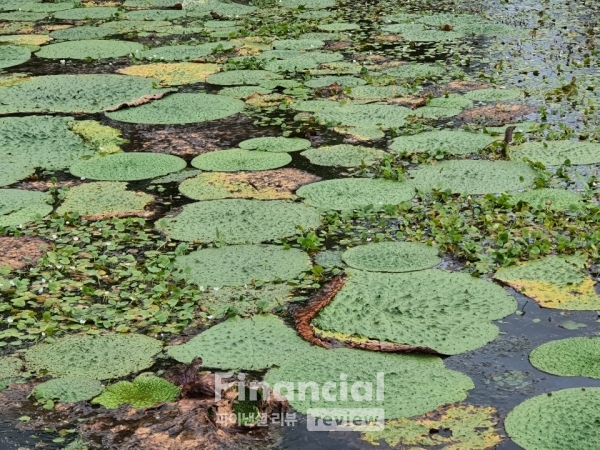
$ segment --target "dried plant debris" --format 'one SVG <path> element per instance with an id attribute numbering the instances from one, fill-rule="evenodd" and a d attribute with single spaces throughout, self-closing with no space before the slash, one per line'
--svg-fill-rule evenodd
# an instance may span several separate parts
<path id="1" fill-rule="evenodd" d="M 169 90 L 165 89 L 157 89 L 152 86 L 158 81 L 139 77 L 128 77 L 120 75 L 102 74 L 92 75 L 54 75 L 35 77 L 11 86 L 0 87 L 0 95 L 3 99 L 0 109 L 0 115 L 19 113 L 72 112 L 81 113 L 94 113 L 115 110 L 124 105 L 138 105 L 163 96 Z"/>
<path id="2" fill-rule="evenodd" d="M 382 440 L 393 448 L 408 448 L 414 450 L 435 448 L 441 446 L 448 450 L 458 450 L 462 449 L 477 450 L 486 450 L 495 448 L 503 439 L 498 423 L 498 416 L 495 407 L 481 406 L 460 403 L 443 407 L 421 416 L 408 419 L 396 419 L 387 422 L 383 431 L 368 431 L 363 433 L 362 439 L 374 445 L 378 445 Z"/>
<path id="3" fill-rule="evenodd" d="M 505 421 L 505 427 L 509 437 L 525 450 L 562 450 L 567 449 L 592 450 L 596 448 L 595 432 L 600 408 L 600 388 L 594 387 L 565 389 L 547 393 L 528 399 L 519 405 L 508 414 Z"/>
<path id="4" fill-rule="evenodd" d="M 195 200 L 213 200 L 229 198 L 249 198 L 265 200 L 288 199 L 292 198 L 295 191 L 302 186 L 319 180 L 318 177 L 296 169 L 283 169 L 249 172 L 223 173 L 202 173 L 193 178 L 188 178 L 180 184 L 179 189 L 182 194 Z"/>
<path id="5" fill-rule="evenodd" d="M 224 118 L 239 113 L 244 109 L 245 105 L 242 101 L 232 98 L 201 93 L 195 94 L 182 93 L 168 96 L 158 101 L 132 108 L 128 108 L 106 114 L 110 118 L 117 121 L 144 124 L 185 124 L 203 122 Z"/>
<path id="6" fill-rule="evenodd" d="M 503 126 L 503 125 L 516 123 L 526 116 L 537 112 L 539 110 L 535 106 L 524 104 L 498 103 L 490 105 L 471 108 L 465 110 L 454 119 L 458 122 L 463 122 L 471 124 L 481 125 L 491 127 Z"/>
<path id="7" fill-rule="evenodd" d="M 432 165 L 424 165 L 417 169 L 408 171 L 412 178 L 411 183 L 420 191 L 442 190 L 441 191 L 449 190 L 454 193 L 469 194 L 485 194 L 518 191 L 532 187 L 536 177 L 536 172 L 526 163 L 499 161 L 467 160 L 451 160 Z"/>
<path id="8" fill-rule="evenodd" d="M 490 322 L 507 316 L 516 310 L 516 301 L 498 285 L 461 273 L 452 273 L 435 269 L 406 273 L 387 273 L 365 272 L 352 269 L 347 271 L 349 278 L 345 285 L 332 302 L 322 310 L 313 322 L 318 334 L 327 335 L 321 331 L 327 332 L 341 341 L 365 338 L 432 349 L 441 354 L 458 354 L 478 348 L 495 339 L 500 330 Z"/>
<path id="9" fill-rule="evenodd" d="M 70 376 L 90 378 L 98 380 L 104 380 L 122 377 L 146 369 L 154 363 L 153 356 L 160 352 L 162 345 L 160 341 L 143 335 L 135 334 L 125 334 L 108 333 L 99 335 L 73 335 L 60 338 L 51 343 L 40 343 L 28 349 L 25 353 L 26 366 L 29 370 L 55 376 Z"/>
<path id="10" fill-rule="evenodd" d="M 187 282 L 191 282 L 203 287 L 208 286 L 216 287 L 229 286 L 245 286 L 257 282 L 284 281 L 299 277 L 304 272 L 310 270 L 312 266 L 308 255 L 299 249 L 285 249 L 279 246 L 237 245 L 217 248 L 200 249 L 187 255 L 176 257 L 175 266 L 180 272 L 180 276 L 184 278 Z"/>
<path id="11" fill-rule="evenodd" d="M 206 82 L 207 77 L 219 71 L 221 66 L 217 64 L 209 63 L 197 63 L 184 62 L 180 63 L 160 63 L 141 65 L 134 65 L 118 70 L 120 74 L 159 79 L 162 86 L 173 86 L 190 84 L 202 82 Z"/>
<path id="12" fill-rule="evenodd" d="M 532 351 L 529 357 L 531 364 L 538 369 L 551 374 L 561 376 L 583 376 L 591 378 L 600 379 L 600 337 L 576 337 L 572 338 L 550 341 L 538 347 Z"/>
<path id="13" fill-rule="evenodd" d="M 301 153 L 304 156 L 313 164 L 324 166 L 353 167 L 361 166 L 363 164 L 372 164 L 384 157 L 386 153 L 385 151 L 368 147 L 343 144 L 326 146 L 308 149 Z"/>
<path id="14" fill-rule="evenodd" d="M 307 204 L 323 210 L 337 210 L 346 211 L 363 208 L 371 205 L 377 209 L 389 204 L 394 205 L 411 200 L 415 194 L 413 186 L 408 183 L 382 179 L 366 179 L 352 178 L 350 179 L 340 179 L 328 180 L 310 184 L 302 187 L 297 191 L 297 195 L 302 198 Z"/>
<path id="15" fill-rule="evenodd" d="M 378 272 L 409 272 L 431 268 L 439 264 L 441 260 L 438 255 L 439 249 L 434 246 L 429 246 L 425 244 L 406 242 L 381 242 L 358 246 L 346 250 L 342 255 L 343 261 L 351 267 L 362 270 Z"/>
<path id="16" fill-rule="evenodd" d="M 414 135 L 403 136 L 395 138 L 389 148 L 401 155 L 409 155 L 415 153 L 426 153 L 434 155 L 462 155 L 479 152 L 497 139 L 487 134 L 458 131 L 442 130 L 426 132 Z"/>
<path id="17" fill-rule="evenodd" d="M 216 200 L 199 202 L 186 205 L 180 213 L 174 217 L 161 220 L 156 223 L 157 228 L 173 239 L 187 241 L 199 241 L 204 243 L 217 242 L 223 242 L 229 244 L 260 243 L 297 235 L 299 225 L 305 230 L 317 228 L 321 223 L 320 213 L 315 209 L 301 204 L 277 200 L 269 201 L 232 199 L 230 200 Z"/>
<path id="18" fill-rule="evenodd" d="M 179 171 L 185 168 L 187 164 L 184 160 L 175 156 L 153 153 L 131 152 L 133 153 L 119 153 L 93 158 L 74 164 L 70 169 L 71 174 L 78 177 L 87 178 L 96 180 L 119 181 L 127 181 L 149 179 Z"/>
<path id="19" fill-rule="evenodd" d="M 571 310 L 600 310 L 600 295 L 596 292 L 594 280 L 582 270 L 582 264 L 577 259 L 555 255 L 525 262 L 512 267 L 501 268 L 495 273 L 494 277 L 539 303 L 542 307 Z"/>
<path id="20" fill-rule="evenodd" d="M 278 153 L 246 150 L 242 149 L 232 149 L 228 150 L 223 150 L 201 154 L 192 160 L 191 164 L 196 168 L 207 171 L 226 172 L 249 171 L 262 171 L 282 167 L 290 163 L 292 159 L 290 155 L 286 153 Z"/>
<path id="21" fill-rule="evenodd" d="M 0 236 L 0 248 L 2 251 L 0 254 L 0 267 L 8 267 L 12 269 L 21 269 L 29 265 L 34 265 L 45 253 L 48 247 L 48 243 L 42 239 L 30 237 L 16 237 Z"/>
<path id="22" fill-rule="evenodd" d="M 561 140 L 557 141 L 533 142 L 526 143 L 511 149 L 510 155 L 512 160 L 520 161 L 524 158 L 543 163 L 544 165 L 553 166 L 564 164 L 567 160 L 573 165 L 580 165 L 595 164 L 600 162 L 600 143 Z"/>
<path id="23" fill-rule="evenodd" d="M 127 191 L 127 183 L 117 182 L 97 182 L 84 184 L 70 189 L 61 205 L 56 210 L 57 214 L 76 213 L 89 220 L 104 220 L 108 218 L 134 216 L 147 217 L 153 213 L 144 208 L 153 201 L 154 197 L 146 193 Z"/>

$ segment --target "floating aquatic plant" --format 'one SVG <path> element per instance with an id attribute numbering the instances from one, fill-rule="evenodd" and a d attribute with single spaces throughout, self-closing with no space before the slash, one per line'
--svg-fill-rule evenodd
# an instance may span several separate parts
<path id="1" fill-rule="evenodd" d="M 89 400 L 98 395 L 105 389 L 100 381 L 91 378 L 71 377 L 62 377 L 49 380 L 35 386 L 32 393 L 35 398 L 39 401 L 57 401 L 65 403 L 71 403 Z"/>
<path id="2" fill-rule="evenodd" d="M 291 152 L 303 150 L 310 147 L 310 140 L 299 138 L 277 137 L 262 137 L 260 138 L 253 138 L 242 141 L 238 144 L 240 148 L 248 150 L 255 150 L 271 152 Z"/>
<path id="3" fill-rule="evenodd" d="M 354 268 L 363 270 L 379 272 L 409 272 L 431 268 L 442 262 L 438 255 L 439 251 L 437 247 L 418 243 L 404 242 L 380 242 L 354 247 L 345 251 L 342 256 L 345 263 Z"/>
<path id="4" fill-rule="evenodd" d="M 144 47 L 138 43 L 126 41 L 110 40 L 97 40 L 92 39 L 88 40 L 83 40 L 71 41 L 43 46 L 41 50 L 36 53 L 36 57 L 55 59 L 98 59 L 115 58 L 141 51 Z"/>
<path id="5" fill-rule="evenodd" d="M 540 370 L 554 375 L 563 376 L 583 376 L 598 379 L 600 379 L 600 337 L 576 337 L 572 338 L 550 341 L 538 347 L 531 352 L 529 358 L 532 365 Z"/>
<path id="6" fill-rule="evenodd" d="M 116 181 L 127 181 L 148 179 L 179 171 L 185 168 L 187 164 L 184 160 L 176 156 L 156 153 L 152 153 L 133 152 L 131 153 L 119 153 L 92 158 L 75 164 L 71 166 L 70 171 L 74 176 L 97 180 Z"/>
<path id="7" fill-rule="evenodd" d="M 241 170 L 252 171 L 258 171 L 278 168 L 286 165 L 290 163 L 292 159 L 290 155 L 286 153 L 279 153 L 252 151 L 241 149 L 231 149 L 229 150 L 223 150 L 201 154 L 192 160 L 191 164 L 198 169 L 209 171 L 224 172 L 236 172 Z"/>
<path id="8" fill-rule="evenodd" d="M 93 399 L 92 403 L 99 404 L 108 409 L 115 409 L 122 405 L 127 405 L 137 409 L 148 408 L 160 403 L 173 401 L 179 394 L 179 390 L 176 386 L 164 379 L 159 377 L 148 375 L 140 375 L 131 382 L 127 381 L 120 381 L 107 387 L 102 394 Z"/>

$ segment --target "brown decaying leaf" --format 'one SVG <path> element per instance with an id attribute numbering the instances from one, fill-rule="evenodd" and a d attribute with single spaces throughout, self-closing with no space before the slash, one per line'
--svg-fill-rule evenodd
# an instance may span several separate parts
<path id="1" fill-rule="evenodd" d="M 33 265 L 40 258 L 44 255 L 48 246 L 46 242 L 38 238 L 24 237 L 0 237 L 0 267 L 7 266 L 13 269 L 20 269 L 28 265 Z"/>
<path id="2" fill-rule="evenodd" d="M 56 188 L 57 189 L 66 187 L 70 188 L 75 186 L 79 186 L 85 182 L 77 178 L 76 180 L 59 180 L 55 183 L 49 180 L 42 180 L 24 181 L 19 183 L 14 187 L 17 189 L 40 191 L 45 192 L 52 188 Z"/>
<path id="3" fill-rule="evenodd" d="M 330 50 L 337 50 L 344 49 L 354 46 L 353 42 L 347 41 L 329 41 L 324 48 Z"/>
<path id="4" fill-rule="evenodd" d="M 411 96 L 407 97 L 403 97 L 386 99 L 388 104 L 404 106 L 414 110 L 419 107 L 427 105 L 427 98 L 419 96 Z"/>
<path id="5" fill-rule="evenodd" d="M 456 116 L 455 121 L 490 126 L 501 126 L 517 122 L 524 116 L 538 112 L 538 108 L 532 105 L 520 104 L 499 103 L 494 105 L 482 106 L 464 110 L 460 115 Z"/>
<path id="6" fill-rule="evenodd" d="M 422 91 L 423 95 L 430 95 L 433 97 L 440 97 L 448 93 L 465 93 L 470 91 L 489 88 L 491 86 L 486 83 L 475 81 L 464 81 L 458 80 L 456 81 L 452 81 L 446 84 L 433 85 L 425 87 Z"/>

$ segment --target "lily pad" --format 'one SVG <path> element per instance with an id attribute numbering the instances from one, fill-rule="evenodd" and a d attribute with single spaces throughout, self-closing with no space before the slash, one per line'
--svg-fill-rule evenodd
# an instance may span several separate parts
<path id="1" fill-rule="evenodd" d="M 123 14 L 123 17 L 130 20 L 166 21 L 178 19 L 183 17 L 186 15 L 185 11 L 172 9 L 142 9 L 144 10 L 129 11 Z"/>
<path id="2" fill-rule="evenodd" d="M 360 86 L 366 84 L 364 80 L 360 78 L 349 76 L 340 76 L 332 75 L 312 79 L 305 82 L 304 85 L 311 88 L 319 88 L 329 86 L 333 84 L 337 84 L 341 86 L 349 87 L 353 87 Z"/>
<path id="3" fill-rule="evenodd" d="M 475 153 L 491 144 L 497 138 L 481 133 L 474 133 L 463 131 L 458 131 L 441 130 L 421 133 L 416 135 L 402 136 L 395 138 L 389 148 L 401 155 L 407 155 L 413 153 L 445 154 L 456 155 L 461 155 Z"/>
<path id="4" fill-rule="evenodd" d="M 315 112 L 315 117 L 321 123 L 327 125 L 335 125 L 365 129 L 378 130 L 405 126 L 407 116 L 414 114 L 413 110 L 399 106 L 377 104 L 349 105 L 340 105 L 334 102 L 326 102 L 332 105 L 322 105 L 325 107 Z"/>
<path id="5" fill-rule="evenodd" d="M 454 94 L 451 94 L 445 97 L 434 98 L 428 101 L 426 106 L 418 108 L 415 112 L 415 115 L 422 117 L 435 119 L 439 118 L 456 116 L 461 113 L 464 108 L 468 108 L 472 106 L 472 101 L 462 96 Z"/>
<path id="6" fill-rule="evenodd" d="M 101 382 L 95 379 L 76 377 L 62 377 L 49 380 L 35 386 L 32 393 L 36 399 L 41 401 L 54 400 L 65 403 L 72 403 L 89 400 L 98 395 L 105 389 Z"/>
<path id="7" fill-rule="evenodd" d="M 5 227 L 16 226 L 36 220 L 45 216 L 51 212 L 53 207 L 47 203 L 52 199 L 47 193 L 14 189 L 0 189 L 0 227 Z"/>
<path id="8" fill-rule="evenodd" d="M 17 12 L 1 13 L 0 16 L 0 20 L 5 21 L 34 22 L 43 20 L 50 15 L 42 12 L 33 12 L 15 11 Z"/>
<path id="9" fill-rule="evenodd" d="M 243 141 L 238 144 L 239 147 L 246 150 L 256 150 L 270 152 L 293 152 L 303 150 L 310 147 L 310 140 L 299 138 L 275 137 L 263 137 L 261 138 L 253 138 Z"/>
<path id="10" fill-rule="evenodd" d="M 117 33 L 113 29 L 94 26 L 78 26 L 69 28 L 57 30 L 50 33 L 50 36 L 54 39 L 58 40 L 73 41 L 100 39 Z"/>
<path id="11" fill-rule="evenodd" d="M 200 93 L 196 94 L 186 93 L 180 93 L 167 96 L 159 101 L 156 101 L 133 108 L 128 108 L 106 114 L 111 119 L 123 122 L 146 124 L 181 124 L 205 122 L 223 118 L 233 115 L 242 111 L 245 105 L 242 101 L 227 97 Z"/>
<path id="12" fill-rule="evenodd" d="M 37 372 L 43 371 L 54 376 L 73 376 L 103 380 L 122 377 L 146 369 L 154 363 L 153 357 L 162 349 L 162 343 L 155 339 L 139 334 L 124 334 L 108 333 L 99 335 L 73 335 L 60 338 L 51 343 L 40 343 L 28 349 L 25 353 L 25 358 L 28 369 Z"/>
<path id="13" fill-rule="evenodd" d="M 324 46 L 325 42 L 321 40 L 317 39 L 283 39 L 281 40 L 277 40 L 273 42 L 273 48 L 280 50 L 308 50 L 320 48 Z"/>
<path id="14" fill-rule="evenodd" d="M 577 210 L 581 209 L 584 205 L 582 195 L 573 192 L 561 189 L 542 188 L 511 195 L 513 202 L 524 202 L 536 209 L 543 210 L 548 209 L 554 211 Z"/>
<path id="15" fill-rule="evenodd" d="M 51 37 L 47 35 L 27 34 L 21 34 L 19 35 L 12 35 L 0 36 L 0 42 L 4 42 L 18 46 L 30 46 L 35 47 L 40 46 L 50 41 Z"/>
<path id="16" fill-rule="evenodd" d="M 422 166 L 418 169 L 409 171 L 412 178 L 412 182 L 418 190 L 429 191 L 434 189 L 449 190 L 454 193 L 471 194 L 484 194 L 516 191 L 529 188 L 534 184 L 536 175 L 534 170 L 524 163 L 500 161 L 466 160 L 453 160 L 451 161 L 444 161 L 434 165 Z"/>
<path id="17" fill-rule="evenodd" d="M 123 105 L 130 104 L 139 104 L 154 98 L 164 95 L 169 89 L 157 89 L 152 86 L 155 80 L 143 78 L 108 74 L 96 74 L 94 75 L 56 75 L 36 77 L 11 86 L 0 87 L 0 95 L 3 100 L 0 106 L 0 114 L 58 112 L 94 113 L 116 109 Z"/>
<path id="18" fill-rule="evenodd" d="M 176 216 L 159 221 L 156 226 L 170 237 L 177 240 L 192 241 L 198 240 L 204 243 L 223 241 L 228 244 L 257 243 L 270 241 L 296 235 L 300 226 L 304 229 L 317 228 L 321 223 L 320 215 L 316 209 L 300 204 L 276 200 L 270 201 L 232 199 L 207 201 L 195 203 L 184 206 L 182 212 Z"/>
<path id="19" fill-rule="evenodd" d="M 563 376 L 583 376 L 591 378 L 600 379 L 600 337 L 576 337 L 572 338 L 557 340 L 548 342 L 538 347 L 532 351 L 529 358 L 532 365 L 540 370 L 554 375 Z"/>
<path id="20" fill-rule="evenodd" d="M 381 272 L 410 272 L 432 268 L 441 262 L 441 260 L 438 255 L 438 247 L 430 246 L 424 244 L 407 242 L 380 242 L 354 247 L 345 251 L 342 256 L 345 263 L 354 268 L 368 271 Z"/>
<path id="21" fill-rule="evenodd" d="M 500 268 L 493 277 L 506 283 L 518 291 L 538 302 L 542 307 L 571 310 L 600 310 L 600 296 L 596 292 L 594 286 L 595 282 L 572 261 L 560 256 L 548 256 L 541 259 L 525 262 L 513 267 Z"/>
<path id="22" fill-rule="evenodd" d="M 64 20 L 69 20 L 108 19 L 115 15 L 118 11 L 118 7 L 104 7 L 100 6 L 98 7 L 76 8 L 57 12 L 54 14 L 54 18 Z"/>
<path id="23" fill-rule="evenodd" d="M 383 70 L 383 72 L 395 78 L 402 79 L 420 79 L 442 77 L 448 70 L 440 65 L 420 63 L 421 64 L 410 64 L 393 67 Z"/>
<path id="24" fill-rule="evenodd" d="M 592 450 L 596 449 L 596 425 L 600 419 L 600 388 L 594 387 L 566 389 L 540 395 L 526 400 L 511 411 L 507 416 L 505 422 L 505 428 L 511 439 L 526 450 L 563 450 L 567 449 Z"/>
<path id="25" fill-rule="evenodd" d="M 464 96 L 469 99 L 474 101 L 487 102 L 499 102 L 522 99 L 524 95 L 522 91 L 517 89 L 498 89 L 490 88 L 488 89 L 480 89 L 467 92 Z"/>
<path id="26" fill-rule="evenodd" d="M 0 45 L 0 69 L 16 66 L 24 63 L 30 59 L 31 55 L 30 50 L 25 47 L 13 45 Z"/>
<path id="27" fill-rule="evenodd" d="M 282 247 L 271 245 L 267 246 L 251 245 L 236 245 L 217 248 L 210 248 L 198 250 L 187 255 L 177 257 L 175 267 L 179 269 L 180 276 L 188 282 L 203 286 L 245 286 L 257 281 L 272 281 L 293 279 L 312 268 L 310 260 L 307 254 L 297 249 L 286 249 Z"/>
<path id="28" fill-rule="evenodd" d="M 441 447 L 450 450 L 468 449 L 475 450 L 484 450 L 493 448 L 503 440 L 498 425 L 497 410 L 492 407 L 463 404 L 457 404 L 438 409 L 423 416 L 407 419 L 397 419 L 386 422 L 384 430 L 380 431 L 368 431 L 363 434 L 362 439 L 376 446 L 382 438 L 389 446 L 417 450 Z M 444 430 L 444 433 L 438 433 L 437 430 Z"/>
<path id="29" fill-rule="evenodd" d="M 131 382 L 127 381 L 120 381 L 107 387 L 102 394 L 93 399 L 92 403 L 99 404 L 108 409 L 115 409 L 122 405 L 128 405 L 134 408 L 139 409 L 148 408 L 160 403 L 174 401 L 179 394 L 179 388 L 162 378 L 149 375 L 140 375 Z"/>
<path id="30" fill-rule="evenodd" d="M 175 45 L 153 48 L 140 52 L 135 55 L 137 58 L 141 58 L 153 60 L 170 61 L 182 61 L 199 59 L 212 54 L 215 51 L 220 49 L 225 50 L 229 50 L 233 48 L 233 46 L 230 42 L 224 41 L 222 42 L 212 42 L 195 45 Z"/>
<path id="31" fill-rule="evenodd" d="M 582 165 L 600 163 L 600 143 L 570 141 L 566 140 L 558 141 L 536 142 L 526 143 L 510 149 L 510 155 L 511 159 L 519 161 L 525 158 L 550 166 L 563 164 L 568 159 L 572 165 Z"/>
<path id="32" fill-rule="evenodd" d="M 376 208 L 389 204 L 396 205 L 406 201 L 410 201 L 414 196 L 414 189 L 410 184 L 391 180 L 359 178 L 340 179 L 328 180 L 310 184 L 302 187 L 297 191 L 297 195 L 303 198 L 307 204 L 325 210 L 340 210 L 345 211 L 359 209 L 372 205 Z"/>
<path id="33" fill-rule="evenodd" d="M 118 181 L 127 181 L 149 179 L 179 171 L 185 168 L 187 164 L 183 159 L 172 155 L 153 153 L 131 152 L 133 153 L 119 153 L 93 158 L 74 164 L 70 169 L 71 174 L 75 176 L 97 180 Z"/>
<path id="34" fill-rule="evenodd" d="M 25 160 L 18 157 L 10 156 L 2 156 L 2 163 L 0 166 L 0 186 L 7 186 L 27 178 L 35 172 L 35 167 L 28 164 Z M 0 154 L 3 154 L 2 150 L 0 148 Z"/>
<path id="35" fill-rule="evenodd" d="M 476 349 L 495 339 L 499 331 L 497 327 L 489 322 L 508 316 L 516 310 L 517 302 L 500 287 L 492 283 L 475 278 L 468 274 L 447 272 L 433 269 L 406 273 L 386 273 L 364 272 L 352 269 L 347 271 L 350 277 L 331 303 L 322 310 L 313 322 L 317 330 L 340 335 L 342 340 L 361 339 L 365 338 L 386 342 L 430 348 L 442 354 L 453 355 Z"/>
<path id="36" fill-rule="evenodd" d="M 183 63 L 161 63 L 131 66 L 118 70 L 120 74 L 159 79 L 162 86 L 173 86 L 189 84 L 201 82 L 205 82 L 208 76 L 217 72 L 220 70 L 220 65 L 216 64 L 190 63 L 185 62 Z"/>
<path id="37" fill-rule="evenodd" d="M 230 2 L 215 0 L 184 0 L 184 10 L 186 10 L 188 16 L 195 17 L 213 16 L 210 13 L 215 12 L 222 17 L 227 18 L 236 18 L 250 14 L 256 10 L 256 7 L 234 2 L 228 3 Z"/>
<path id="38" fill-rule="evenodd" d="M 224 287 L 216 290 L 212 289 L 207 289 L 203 294 L 200 300 L 203 310 L 206 309 L 209 314 L 216 318 L 220 318 L 225 316 L 231 312 L 235 312 L 238 316 L 246 316 L 255 315 L 261 312 L 269 312 L 278 307 L 283 306 L 294 299 L 293 294 L 294 287 L 287 284 L 282 284 L 264 283 L 259 288 L 253 287 Z"/>
<path id="39" fill-rule="evenodd" d="M 94 59 L 117 58 L 143 50 L 143 45 L 134 42 L 113 40 L 83 40 L 79 41 L 71 41 L 43 46 L 41 50 L 36 53 L 36 57 L 55 59 L 85 59 L 89 58 Z"/>
<path id="40" fill-rule="evenodd" d="M 348 95 L 351 99 L 366 100 L 384 100 L 390 98 L 401 97 L 410 93 L 409 89 L 402 86 L 391 85 L 385 86 L 378 86 L 366 85 L 364 86 L 359 86 L 353 87 Z"/>
<path id="41" fill-rule="evenodd" d="M 232 149 L 230 150 L 222 150 L 202 154 L 194 158 L 191 163 L 195 167 L 202 170 L 226 172 L 234 172 L 242 170 L 251 171 L 256 171 L 272 169 L 282 167 L 290 163 L 292 159 L 290 155 L 286 153 L 279 153 L 252 151 L 240 149 Z"/>
<path id="42" fill-rule="evenodd" d="M 143 208 L 155 199 L 150 195 L 139 192 L 132 192 L 127 190 L 127 184 L 120 182 L 98 182 L 85 184 L 71 188 L 67 193 L 63 202 L 56 212 L 57 214 L 62 215 L 69 212 L 75 212 L 86 219 L 93 220 L 101 220 L 113 217 L 139 216 L 143 217 L 149 215 Z"/>
<path id="43" fill-rule="evenodd" d="M 293 192 L 302 185 L 320 180 L 319 178 L 296 169 L 281 169 L 264 171 L 229 173 L 202 173 L 195 177 L 185 180 L 179 187 L 180 192 L 187 197 L 197 200 L 213 200 L 229 198 L 250 198 L 266 200 L 281 199 L 289 199 L 293 197 Z"/>
<path id="44" fill-rule="evenodd" d="M 207 82 L 214 85 L 229 86 L 258 85 L 265 81 L 281 78 L 281 76 L 275 73 L 265 70 L 231 70 L 227 71 L 216 73 L 208 77 Z"/>
<path id="45" fill-rule="evenodd" d="M 335 0 L 281 0 L 280 6 L 288 8 L 298 8 L 303 7 L 307 9 L 320 9 L 329 8 L 335 6 L 336 2 Z"/>
<path id="46" fill-rule="evenodd" d="M 342 31 L 347 31 L 358 30 L 360 29 L 360 25 L 356 23 L 340 22 L 333 22 L 335 23 L 321 24 L 316 27 L 321 30 L 326 31 L 332 32 L 333 31 L 337 32 Z"/>
<path id="47" fill-rule="evenodd" d="M 121 130 L 104 125 L 97 121 L 89 120 L 77 121 L 71 125 L 71 131 L 80 136 L 87 145 L 95 149 L 101 154 L 106 154 L 121 152 L 121 146 L 129 141 L 121 137 Z"/>
<path id="48" fill-rule="evenodd" d="M 320 147 L 308 149 L 300 154 L 306 157 L 313 164 L 323 166 L 356 167 L 364 163 L 371 164 L 382 158 L 387 154 L 385 151 L 367 147 L 344 144 Z"/>

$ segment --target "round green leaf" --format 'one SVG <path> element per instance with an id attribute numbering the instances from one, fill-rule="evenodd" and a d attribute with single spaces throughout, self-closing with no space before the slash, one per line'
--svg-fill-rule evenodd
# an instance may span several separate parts
<path id="1" fill-rule="evenodd" d="M 457 131 L 441 130 L 421 133 L 414 135 L 402 136 L 395 138 L 389 148 L 399 154 L 404 155 L 414 153 L 445 154 L 458 155 L 476 153 L 496 140 L 496 138 L 486 134 L 461 131 Z"/>
<path id="2" fill-rule="evenodd" d="M 43 46 L 36 54 L 37 57 L 55 59 L 97 59 L 114 58 L 124 56 L 128 54 L 134 54 L 139 51 L 143 50 L 143 46 L 138 43 L 126 41 L 110 40 L 83 40 L 79 41 L 73 41 L 65 42 Z"/>
<path id="3" fill-rule="evenodd" d="M 89 7 L 87 8 L 77 8 L 56 12 L 54 15 L 55 18 L 65 20 L 75 20 L 98 19 L 109 19 L 118 12 L 118 7 Z"/>
<path id="4" fill-rule="evenodd" d="M 300 154 L 306 157 L 313 164 L 324 166 L 355 167 L 360 166 L 364 163 L 371 164 L 387 155 L 385 151 L 367 147 L 343 144 L 308 149 Z"/>
<path id="5" fill-rule="evenodd" d="M 442 262 L 438 255 L 438 248 L 433 246 L 418 243 L 404 242 L 380 242 L 354 247 L 345 251 L 342 256 L 345 263 L 354 268 L 363 270 L 379 272 L 409 272 L 431 268 Z"/>
<path id="6" fill-rule="evenodd" d="M 560 376 L 583 376 L 598 379 L 600 379 L 600 337 L 576 337 L 566 339 L 551 341 L 544 344 L 538 347 L 532 351 L 529 358 L 532 365 L 542 371 Z"/>
<path id="7" fill-rule="evenodd" d="M 262 137 L 260 138 L 253 138 L 242 141 L 237 145 L 241 148 L 247 150 L 257 150 L 269 152 L 291 152 L 303 150 L 310 147 L 310 140 L 299 138 L 275 137 Z"/>
<path id="8" fill-rule="evenodd" d="M 214 85 L 229 86 L 256 85 L 269 80 L 281 78 L 281 76 L 272 72 L 265 70 L 228 70 L 230 71 L 218 72 L 207 77 L 207 82 Z"/>
<path id="9" fill-rule="evenodd" d="M 53 207 L 47 203 L 52 199 L 47 193 L 35 191 L 29 191 L 14 189 L 0 189 L 0 227 L 18 226 L 45 216 L 51 212 Z"/>
<path id="10" fill-rule="evenodd" d="M 29 60 L 31 56 L 31 51 L 27 48 L 22 46 L 8 45 L 0 45 L 0 69 L 6 68 L 22 64 Z"/>
<path id="11" fill-rule="evenodd" d="M 510 149 L 510 156 L 512 160 L 521 161 L 525 158 L 551 166 L 564 164 L 567 159 L 573 165 L 582 165 L 600 163 L 600 143 L 586 142 L 580 142 L 564 140 L 559 141 L 535 142 L 526 143 Z"/>
<path id="12" fill-rule="evenodd" d="M 40 400 L 55 400 L 66 403 L 73 403 L 88 400 L 100 394 L 105 389 L 101 382 L 95 379 L 76 377 L 63 377 L 49 380 L 38 385 L 33 390 L 33 395 Z"/>
<path id="13" fill-rule="evenodd" d="M 240 149 L 232 149 L 230 150 L 222 150 L 202 154 L 194 158 L 191 163 L 195 167 L 202 170 L 212 171 L 233 172 L 242 170 L 251 171 L 267 170 L 282 167 L 290 163 L 292 159 L 290 155 L 286 153 L 278 153 L 259 151 L 252 151 Z"/>

